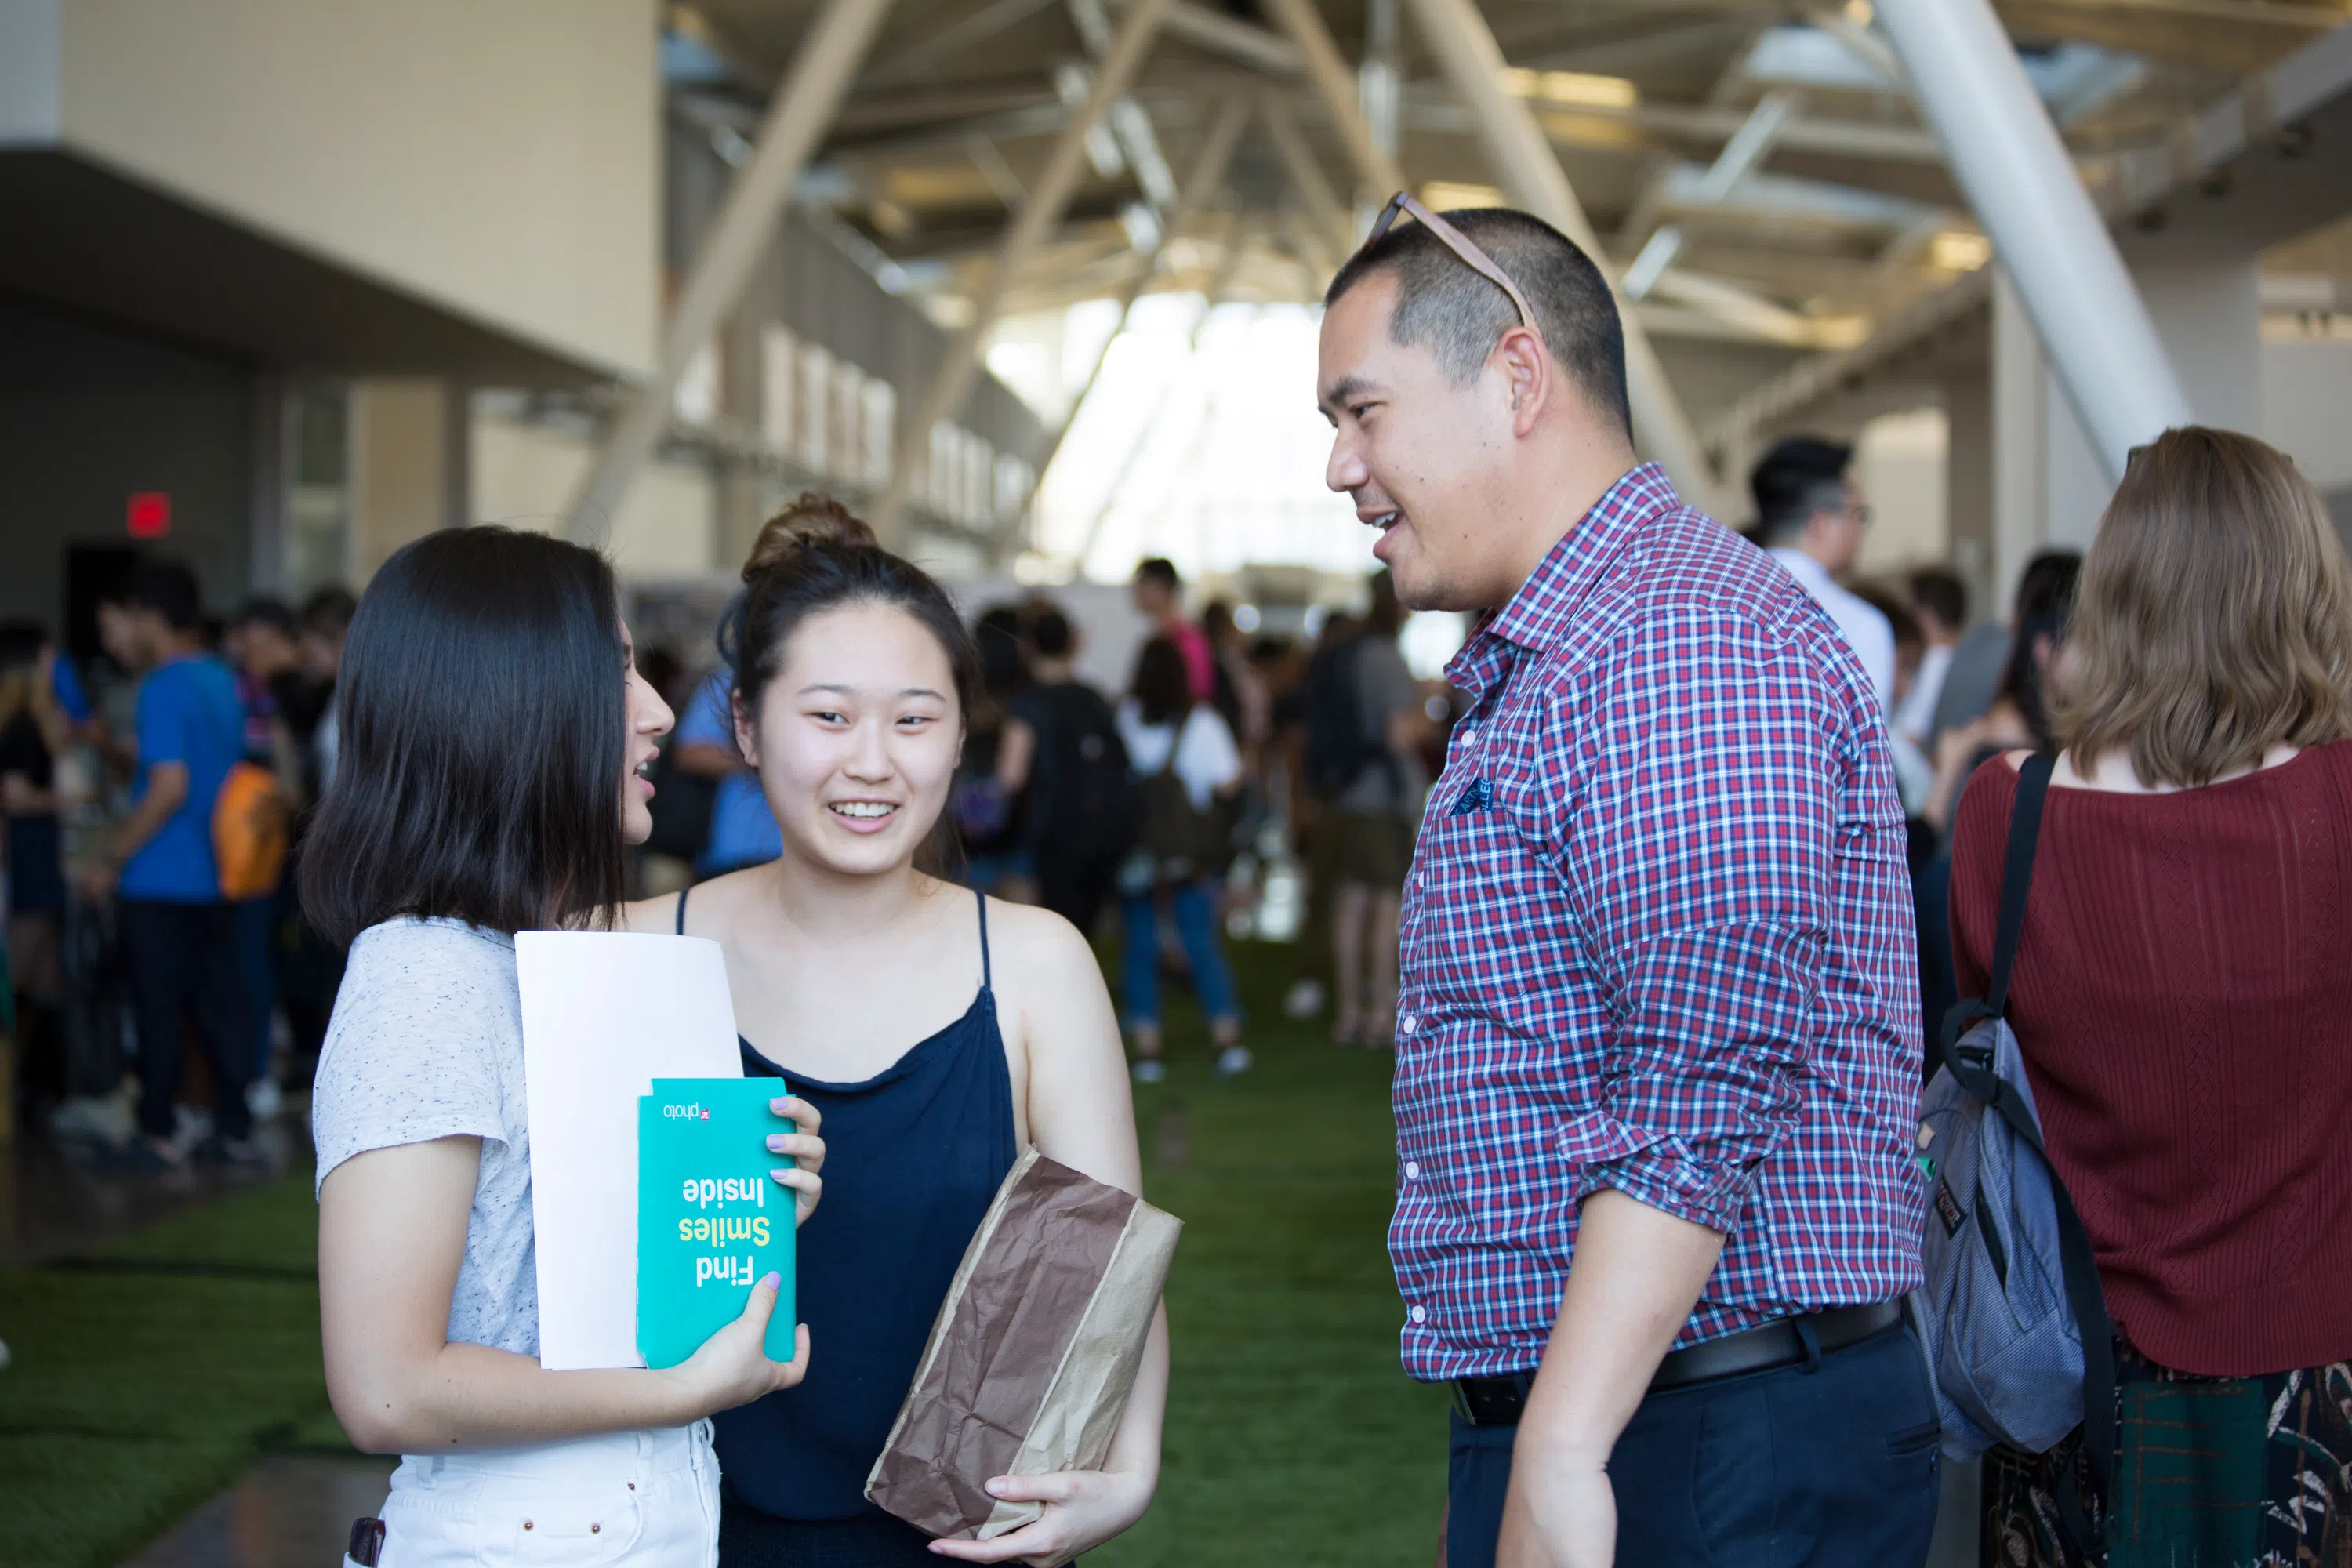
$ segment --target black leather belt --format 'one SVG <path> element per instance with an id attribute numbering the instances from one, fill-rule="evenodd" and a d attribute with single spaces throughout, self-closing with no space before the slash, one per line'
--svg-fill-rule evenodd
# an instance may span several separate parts
<path id="1" fill-rule="evenodd" d="M 1797 1363 L 1850 1347 L 1897 1325 L 1905 1315 L 1902 1302 L 1835 1308 L 1799 1317 L 1786 1318 L 1666 1355 L 1650 1383 L 1650 1394 Z M 1529 1371 L 1495 1376 L 1456 1379 L 1451 1384 L 1455 1411 L 1472 1426 L 1516 1426 L 1536 1376 Z"/>

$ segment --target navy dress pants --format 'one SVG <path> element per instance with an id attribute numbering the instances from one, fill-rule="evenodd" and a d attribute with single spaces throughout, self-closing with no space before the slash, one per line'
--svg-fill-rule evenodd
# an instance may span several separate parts
<path id="1" fill-rule="evenodd" d="M 1653 1394 L 1643 1402 L 1613 1450 L 1610 1468 L 1618 1516 L 1617 1565 L 1629 1568 L 1917 1568 L 1927 1560 L 1940 1485 L 1937 1411 L 1920 1348 L 1906 1323 L 1815 1361 Z M 1454 1416 L 1451 1440 L 1446 1568 L 1493 1568 L 1517 1427 L 1469 1426 Z"/>

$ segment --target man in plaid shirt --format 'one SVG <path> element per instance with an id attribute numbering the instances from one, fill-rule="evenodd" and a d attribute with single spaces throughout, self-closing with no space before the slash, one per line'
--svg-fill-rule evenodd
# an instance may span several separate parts
<path id="1" fill-rule="evenodd" d="M 1391 1248 L 1407 1313 L 1402 1353 L 1412 1375 L 1454 1385 L 1446 1563 L 1452 1568 L 1806 1564 L 1915 1568 L 1927 1554 L 1937 1494 L 1937 1405 L 1900 1298 L 1917 1282 L 1922 1201 L 1910 1162 L 1919 1081 L 1916 959 L 1903 820 L 1877 699 L 1834 624 L 1781 567 L 1685 503 L 1631 446 L 1622 331 L 1606 282 L 1575 245 L 1527 215 L 1494 209 L 1435 219 L 1402 196 L 1326 295 L 1319 399 L 1337 433 L 1327 480 L 1352 496 L 1408 605 L 1495 612 L 1448 672 L 1469 700 L 1424 822 L 1406 896 L 1395 1090 L 1400 1186 Z"/>

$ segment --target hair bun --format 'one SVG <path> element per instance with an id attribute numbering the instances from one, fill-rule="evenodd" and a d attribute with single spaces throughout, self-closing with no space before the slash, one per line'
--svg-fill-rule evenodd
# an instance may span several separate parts
<path id="1" fill-rule="evenodd" d="M 804 491 L 792 503 L 763 524 L 742 569 L 742 579 L 748 584 L 761 574 L 807 550 L 821 548 L 877 548 L 878 541 L 869 526 L 856 516 L 838 500 L 823 492 Z"/>

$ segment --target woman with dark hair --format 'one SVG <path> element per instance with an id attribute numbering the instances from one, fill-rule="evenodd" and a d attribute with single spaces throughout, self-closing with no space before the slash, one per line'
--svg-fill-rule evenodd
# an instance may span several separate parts
<path id="1" fill-rule="evenodd" d="M 776 1279 L 754 1288 L 744 1313 L 675 1369 L 550 1373 L 541 1369 L 524 1065 L 513 933 L 529 929 L 609 926 L 622 899 L 625 846 L 650 831 L 648 765 L 671 712 L 636 674 L 610 566 L 593 552 L 532 533 L 469 527 L 432 534 L 395 553 L 376 574 L 352 623 L 336 698 L 343 755 L 310 832 L 301 869 L 304 907 L 326 936 L 352 947 L 314 1088 L 322 1327 L 329 1390 L 343 1428 L 362 1450 L 405 1454 L 383 1510 L 387 1568 L 502 1561 L 526 1542 L 560 1560 L 637 1563 L 650 1567 L 715 1563 L 719 1504 L 707 1415 L 800 1382 L 810 1360 L 805 1329 L 791 1364 L 769 1361 L 761 1346 Z M 808 1107 L 778 1101 L 800 1130 L 770 1142 L 795 1163 L 775 1173 L 804 1220 L 817 1200 L 824 1147 Z"/>
<path id="2" fill-rule="evenodd" d="M 5 820 L 5 843 L 0 845 L 0 866 L 6 873 L 5 927 L 0 948 L 7 955 L 9 976 L 27 1016 L 23 1036 L 48 1047 L 51 1018 L 64 994 L 59 946 L 66 900 L 57 761 L 71 745 L 71 723 L 56 696 L 57 651 L 39 626 L 21 621 L 0 627 L 0 820 Z"/>
<path id="3" fill-rule="evenodd" d="M 2007 1004 L 2051 1160 L 2086 1229 L 2118 1342 L 2116 1467 L 2099 1483 L 2111 1565 L 2344 1563 L 2352 1550 L 2352 1172 L 2343 1146 L 2352 1114 L 2352 571 L 2321 499 L 2288 458 L 2248 436 L 2190 426 L 2135 452 L 2091 546 L 2051 715 L 2055 752 Z M 2009 821 L 2022 791 L 2021 752 L 1980 768 L 1960 801 L 1953 849 L 1952 923 L 1963 989 L 1981 995 L 1990 962 Z M 2072 1568 L 2081 1561 L 2051 1526 L 2056 1496 L 2081 1478 L 2082 1447 L 2072 1437 L 2046 1456 L 1996 1453 L 1987 1462 L 1988 1559 L 2023 1568 Z"/>
<path id="4" fill-rule="evenodd" d="M 1979 718 L 1948 731 L 1937 744 L 1937 777 L 1921 815 L 1940 832 L 1949 828 L 1955 805 L 1967 782 L 1983 763 L 2012 748 L 2044 749 L 2051 742 L 2048 693 L 2052 672 L 2067 637 L 2083 559 L 2071 552 L 2050 552 L 2036 559 L 2019 585 L 2009 651 L 1991 706 Z"/>
<path id="5" fill-rule="evenodd" d="M 1164 1319 L 1159 1321 L 1103 1470 L 990 1479 L 991 1496 L 1044 1503 L 1040 1518 L 995 1540 L 936 1543 L 866 1501 L 865 1483 L 887 1437 L 963 1254 L 1023 1144 L 1131 1193 L 1141 1189 L 1137 1139 L 1110 1003 L 1089 948 L 1060 916 L 979 896 L 929 874 L 981 674 L 973 642 L 943 590 L 837 506 L 814 513 L 804 504 L 764 527 L 743 572 L 746 589 L 728 634 L 735 743 L 760 780 L 781 834 L 780 857 L 629 910 L 631 928 L 714 938 L 724 952 L 747 1074 L 785 1077 L 821 1111 L 836 1151 L 827 1173 L 833 1195 L 800 1236 L 799 1314 L 827 1348 L 804 1383 L 717 1419 L 724 1491 L 721 1559 L 731 1567 L 918 1564 L 939 1561 L 1066 1563 L 1134 1524 L 1155 1491 L 1168 1364 Z"/>
<path id="6" fill-rule="evenodd" d="M 1153 637 L 1139 652 L 1129 696 L 1117 713 L 1121 739 L 1139 782 L 1143 805 L 1140 845 L 1118 872 L 1123 916 L 1122 984 L 1127 1030 L 1135 1047 L 1137 1082 L 1163 1081 L 1159 984 L 1160 901 L 1166 899 L 1216 1047 L 1218 1077 L 1233 1078 L 1252 1066 L 1251 1053 L 1239 1041 L 1241 1020 L 1237 994 L 1216 925 L 1216 869 L 1222 861 L 1224 821 L 1215 807 L 1236 795 L 1244 782 L 1242 760 L 1231 729 L 1213 706 L 1195 700 L 1189 665 L 1180 647 L 1166 637 Z"/>

